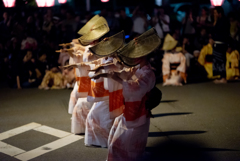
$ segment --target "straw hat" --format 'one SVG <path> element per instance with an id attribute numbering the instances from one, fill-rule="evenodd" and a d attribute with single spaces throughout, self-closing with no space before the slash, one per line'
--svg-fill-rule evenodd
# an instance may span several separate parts
<path id="1" fill-rule="evenodd" d="M 114 53 L 123 46 L 125 42 L 124 39 L 125 41 L 125 36 L 124 31 L 122 31 L 110 37 L 106 38 L 100 42 L 96 45 L 90 48 L 89 48 L 92 53 L 102 57 L 107 56 L 108 56 Z"/>
<path id="2" fill-rule="evenodd" d="M 176 47 L 175 51 L 178 52 L 182 52 L 183 48 L 182 50 L 182 47 Z"/>
<path id="3" fill-rule="evenodd" d="M 87 34 L 90 30 L 91 28 L 100 17 L 99 15 L 96 15 L 90 19 L 78 32 L 78 34 L 83 35 Z"/>
<path id="4" fill-rule="evenodd" d="M 139 58 L 147 55 L 152 52 L 161 44 L 161 40 L 159 36 L 157 34 L 156 30 L 153 28 L 151 28 L 151 29 L 145 32 L 141 35 L 139 37 L 135 38 L 122 48 L 119 50 L 118 54 L 125 57 L 130 58 Z"/>
<path id="5" fill-rule="evenodd" d="M 129 43 L 120 49 L 119 48 L 118 55 L 119 59 L 124 63 L 129 65 L 132 66 L 136 65 L 137 61 L 137 58 L 143 57 L 149 54 L 155 50 L 161 43 L 161 39 L 160 38 L 157 34 L 156 30 L 153 28 L 151 28 L 151 29 L 143 33 L 143 34 L 129 42 Z"/>
<path id="6" fill-rule="evenodd" d="M 171 50 L 176 47 L 176 46 L 178 42 L 179 41 L 177 41 L 169 34 L 167 34 L 164 40 L 164 41 L 163 45 L 162 50 Z"/>
<path id="7" fill-rule="evenodd" d="M 78 39 L 80 43 L 84 46 L 88 45 L 92 42 L 98 39 L 104 35 L 108 32 L 109 32 L 110 28 L 109 30 L 108 24 L 105 18 L 101 17 L 100 17 L 95 21 L 94 21 L 93 25 L 90 27 L 89 28 L 87 33 L 82 36 Z"/>

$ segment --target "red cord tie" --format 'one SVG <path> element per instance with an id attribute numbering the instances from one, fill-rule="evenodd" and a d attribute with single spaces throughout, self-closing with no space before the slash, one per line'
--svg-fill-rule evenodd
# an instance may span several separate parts
<path id="1" fill-rule="evenodd" d="M 136 46 L 137 42 L 137 38 L 132 39 L 134 40 Z"/>

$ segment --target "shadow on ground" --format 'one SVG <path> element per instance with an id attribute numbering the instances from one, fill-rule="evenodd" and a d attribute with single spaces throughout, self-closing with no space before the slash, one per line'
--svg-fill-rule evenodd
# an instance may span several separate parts
<path id="1" fill-rule="evenodd" d="M 168 103 L 177 102 L 179 100 L 162 100 L 161 103 Z"/>
<path id="2" fill-rule="evenodd" d="M 153 116 L 154 118 L 158 117 L 171 116 L 183 115 L 192 114 L 191 112 L 186 112 L 184 113 L 168 113 L 158 114 L 154 114 Z"/>
<path id="3" fill-rule="evenodd" d="M 163 136 L 176 135 L 182 135 L 197 134 L 201 134 L 207 132 L 205 131 L 169 131 L 167 132 L 149 132 L 148 137 L 159 137 Z"/>
<path id="4" fill-rule="evenodd" d="M 179 140 L 171 140 L 163 142 L 158 142 L 153 145 L 153 147 L 146 147 L 146 152 L 147 154 L 143 161 L 216 161 L 210 152 L 234 151 L 239 151 L 234 149 L 230 149 L 206 147 L 200 142 L 193 140 L 189 141 Z M 181 134 L 193 134 L 204 133 L 204 131 L 181 131 L 179 132 L 167 132 L 160 135 L 157 136 L 159 136 Z M 153 135 L 154 137 L 155 133 L 151 134 L 150 132 L 150 136 Z"/>

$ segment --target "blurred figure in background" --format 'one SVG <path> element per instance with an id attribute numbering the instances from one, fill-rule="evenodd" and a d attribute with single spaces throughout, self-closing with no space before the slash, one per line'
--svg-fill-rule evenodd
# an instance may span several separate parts
<path id="1" fill-rule="evenodd" d="M 112 9 L 108 9 L 107 12 L 107 14 L 106 19 L 109 26 L 110 30 L 106 35 L 107 36 L 111 36 L 115 34 L 119 31 L 119 22 L 117 18 L 115 18 L 114 13 Z"/>
<path id="2" fill-rule="evenodd" d="M 163 7 L 157 7 L 157 14 L 153 17 L 152 22 L 152 26 L 154 26 L 157 32 L 159 37 L 163 40 L 166 35 L 166 34 L 170 32 L 169 23 L 170 25 L 170 19 L 168 15 L 166 15 Z"/>
<path id="3" fill-rule="evenodd" d="M 239 59 L 240 61 L 239 53 L 236 49 L 236 45 L 233 41 L 231 44 L 230 42 L 226 55 L 227 60 L 226 63 L 226 79 L 229 80 L 238 80 L 240 78 L 239 67 Z"/>
<path id="4" fill-rule="evenodd" d="M 213 54 L 212 56 L 213 52 L 213 43 L 214 45 L 213 39 L 210 38 L 209 41 L 209 43 L 202 48 L 199 56 L 198 59 L 199 64 L 202 65 L 205 69 L 206 70 L 208 79 L 215 79 L 219 77 L 220 76 L 213 76 Z"/>
<path id="5" fill-rule="evenodd" d="M 236 38 L 238 30 L 238 21 L 237 21 L 234 13 L 232 12 L 231 11 L 228 15 L 228 17 L 230 25 L 230 34 L 232 39 L 236 40 Z"/>
<path id="6" fill-rule="evenodd" d="M 183 80 L 186 84 L 187 83 L 186 66 L 186 59 L 184 55 L 180 52 L 182 49 L 178 47 L 176 47 L 178 43 L 178 41 L 174 40 L 174 39 L 169 33 L 165 38 L 162 50 L 164 50 L 166 51 L 162 60 L 163 64 L 162 63 L 163 82 L 163 86 L 171 85 L 176 86 L 182 86 L 182 85 Z"/>
<path id="7" fill-rule="evenodd" d="M 24 35 L 24 38 L 21 43 L 21 50 L 36 50 L 38 45 L 37 41 L 35 41 L 37 40 L 33 38 L 28 32 L 27 30 Z"/>
<path id="8" fill-rule="evenodd" d="M 50 32 L 53 25 L 52 18 L 53 17 L 50 17 L 47 13 L 46 15 L 45 13 L 44 18 L 42 29 L 44 32 L 49 33 Z"/>
<path id="9" fill-rule="evenodd" d="M 120 30 L 124 30 L 125 34 L 126 35 L 130 35 L 131 33 L 131 31 L 133 26 L 133 22 L 131 18 L 127 16 L 124 8 L 121 8 L 120 10 L 119 25 Z"/>
<path id="10" fill-rule="evenodd" d="M 148 24 L 147 20 L 147 16 L 145 12 L 143 7 L 137 6 L 133 12 L 132 14 L 133 22 L 133 29 L 132 29 L 134 37 L 137 37 L 138 36 L 147 30 Z"/>
<path id="11" fill-rule="evenodd" d="M 220 75 L 220 79 L 217 79 L 213 82 L 218 83 L 227 83 L 226 78 L 226 69 L 225 64 L 226 66 L 226 57 L 227 45 L 229 38 L 230 32 L 229 34 L 230 28 L 230 27 L 229 23 L 225 17 L 223 8 L 219 6 L 216 6 L 214 10 L 214 20 L 212 32 L 212 37 L 214 41 L 213 50 L 213 76 Z"/>
<path id="12" fill-rule="evenodd" d="M 190 41 L 193 39 L 195 32 L 196 34 L 196 29 L 194 27 L 195 20 L 194 19 L 193 14 L 191 9 L 189 9 L 186 14 L 185 18 L 183 18 L 182 23 L 182 35 L 185 35 L 189 37 Z"/>
<path id="13" fill-rule="evenodd" d="M 33 56 L 33 55 L 32 51 L 28 50 L 24 56 L 22 61 L 20 62 L 19 63 L 15 70 L 16 70 L 16 83 L 15 87 L 19 88 L 18 89 L 34 87 L 37 87 L 39 83 L 37 80 L 36 69 L 32 58 Z"/>
<path id="14" fill-rule="evenodd" d="M 37 88 L 42 89 L 46 89 L 44 90 L 53 89 L 61 89 L 65 88 L 64 84 L 63 77 L 59 69 L 57 68 L 59 67 L 54 67 L 49 70 L 47 71 L 46 72 L 45 76 L 44 76 L 40 86 Z"/>
<path id="15" fill-rule="evenodd" d="M 192 57 L 193 59 L 193 53 L 192 55 L 193 51 L 193 44 L 191 44 L 189 38 L 185 36 L 183 39 L 182 46 L 182 52 L 186 59 L 186 63 L 187 71 L 191 70 L 190 69 L 190 64 Z"/>
<path id="16" fill-rule="evenodd" d="M 4 12 L 3 15 L 3 21 L 0 22 L 0 32 L 1 30 L 0 35 L 0 39 L 4 40 L 9 39 L 11 31 L 12 21 L 12 16 L 9 16 L 8 12 Z"/>
<path id="17" fill-rule="evenodd" d="M 196 25 L 197 29 L 197 33 L 200 33 L 202 28 L 206 28 L 209 24 L 208 17 L 208 8 L 207 7 L 203 7 L 201 10 L 201 15 L 196 18 L 197 27 Z"/>

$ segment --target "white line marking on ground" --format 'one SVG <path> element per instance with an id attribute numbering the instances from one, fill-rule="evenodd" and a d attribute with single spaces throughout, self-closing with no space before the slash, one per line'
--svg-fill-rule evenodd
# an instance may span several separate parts
<path id="1" fill-rule="evenodd" d="M 0 134 L 0 141 L 11 137 L 22 133 L 28 131 L 37 127 L 41 126 L 41 124 L 36 123 L 32 122 L 32 123 L 27 124 L 17 128 L 1 133 Z"/>
<path id="2" fill-rule="evenodd" d="M 69 135 L 70 135 L 72 134 L 61 130 L 59 130 L 51 127 L 45 126 L 44 125 L 39 127 L 38 127 L 34 129 L 33 130 L 48 134 L 61 138 L 65 137 Z"/>
<path id="3" fill-rule="evenodd" d="M 27 161 L 49 152 L 60 148 L 77 141 L 84 138 L 84 137 L 72 134 L 68 136 L 55 141 L 48 144 L 42 146 L 33 150 L 27 152 L 16 156 L 14 157 L 22 161 Z"/>
<path id="4" fill-rule="evenodd" d="M 0 141 L 0 152 L 1 152 L 10 156 L 14 156 L 25 152 L 27 152 L 21 149 L 5 143 Z"/>

